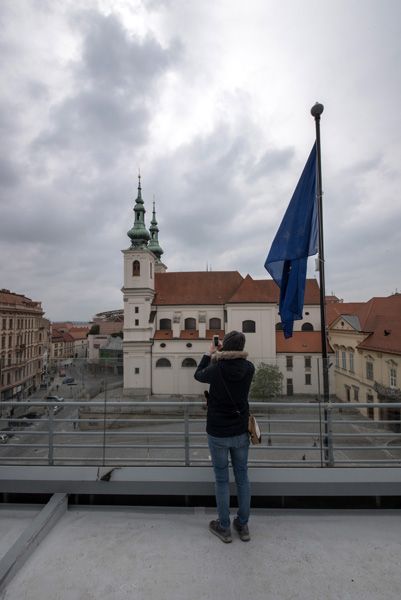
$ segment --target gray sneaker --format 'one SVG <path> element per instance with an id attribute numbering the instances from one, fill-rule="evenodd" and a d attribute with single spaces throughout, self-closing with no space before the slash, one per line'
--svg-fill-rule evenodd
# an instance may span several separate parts
<path id="1" fill-rule="evenodd" d="M 221 539 L 224 543 L 228 543 L 232 542 L 231 531 L 230 527 L 226 528 L 223 528 L 218 520 L 212 520 L 209 524 L 209 530 L 215 535 Z"/>
<path id="2" fill-rule="evenodd" d="M 251 537 L 250 539 L 249 529 L 247 524 L 241 525 L 238 517 L 236 517 L 233 522 L 234 529 L 238 532 L 240 539 L 245 542 L 250 541 Z"/>

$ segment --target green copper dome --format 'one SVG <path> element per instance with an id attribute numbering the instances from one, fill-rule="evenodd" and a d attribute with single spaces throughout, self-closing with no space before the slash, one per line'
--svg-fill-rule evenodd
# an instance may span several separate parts
<path id="1" fill-rule="evenodd" d="M 159 244 L 158 237 L 159 230 L 156 218 L 155 207 L 155 202 L 153 202 L 153 215 L 150 228 L 149 227 L 150 235 L 150 241 L 148 247 L 156 257 L 160 260 L 161 256 L 164 252 Z"/>
<path id="2" fill-rule="evenodd" d="M 135 247 L 140 247 L 147 246 L 148 242 L 150 238 L 150 235 L 145 225 L 145 212 L 144 204 L 141 193 L 141 177 L 139 174 L 138 179 L 138 194 L 134 208 L 135 218 L 134 224 L 132 228 L 126 233 L 131 240 L 131 245 Z"/>

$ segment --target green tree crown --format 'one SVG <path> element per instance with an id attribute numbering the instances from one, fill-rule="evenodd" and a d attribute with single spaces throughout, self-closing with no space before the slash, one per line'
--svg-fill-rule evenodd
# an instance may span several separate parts
<path id="1" fill-rule="evenodd" d="M 282 391 L 282 387 L 283 375 L 280 371 L 277 365 L 271 365 L 263 363 L 260 363 L 256 369 L 251 387 L 250 394 L 251 398 L 262 399 L 272 398 L 281 395 Z"/>

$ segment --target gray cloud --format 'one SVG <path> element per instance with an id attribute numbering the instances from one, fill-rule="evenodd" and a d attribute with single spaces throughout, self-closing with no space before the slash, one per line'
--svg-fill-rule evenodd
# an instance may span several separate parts
<path id="1" fill-rule="evenodd" d="M 149 35 L 142 41 L 129 35 L 118 18 L 112 15 L 105 16 L 93 11 L 87 11 L 74 17 L 73 23 L 77 25 L 82 36 L 82 53 L 79 59 L 69 65 L 73 78 L 73 91 L 62 101 L 51 109 L 47 126 L 33 142 L 32 152 L 65 152 L 78 160 L 93 161 L 102 169 L 107 168 L 116 163 L 124 152 L 144 143 L 147 139 L 149 123 L 152 117 L 151 106 L 152 88 L 179 57 L 180 49 L 178 43 L 164 50 L 156 39 Z"/>
<path id="2" fill-rule="evenodd" d="M 161 242 L 169 270 L 204 269 L 207 262 L 215 269 L 230 269 L 264 278 L 264 259 L 301 172 L 313 141 L 313 123 L 308 111 L 317 96 L 328 106 L 323 116 L 323 169 L 327 286 L 346 300 L 366 299 L 401 287 L 398 257 L 401 253 L 399 197 L 400 117 L 395 107 L 401 95 L 399 3 L 366 2 L 363 9 L 353 0 L 328 5 L 316 13 L 317 2 L 307 2 L 303 12 L 272 2 L 256 1 L 251 12 L 242 2 L 179 3 L 167 0 L 150 0 L 140 3 L 84 2 L 13 2 L 0 2 L 1 44 L 0 132 L 3 140 L 0 161 L 0 261 L 2 286 L 41 300 L 52 319 L 84 319 L 99 311 L 121 306 L 122 262 L 120 250 L 130 244 L 125 232 L 132 226 L 137 168 L 140 164 L 149 226 L 152 196 L 156 197 Z M 319 54 L 309 42 L 317 31 Z M 287 36 L 280 35 L 284 24 Z"/>
<path id="3" fill-rule="evenodd" d="M 13 187 L 18 184 L 19 179 L 18 175 L 19 171 L 16 165 L 6 157 L 2 156 L 4 157 L 0 157 L 0 186 L 7 188 Z"/>
<path id="4" fill-rule="evenodd" d="M 257 162 L 254 166 L 249 175 L 248 180 L 251 180 L 257 178 L 266 178 L 272 175 L 275 171 L 285 169 L 289 167 L 294 156 L 294 148 L 276 149 L 273 148 L 266 151 Z"/>

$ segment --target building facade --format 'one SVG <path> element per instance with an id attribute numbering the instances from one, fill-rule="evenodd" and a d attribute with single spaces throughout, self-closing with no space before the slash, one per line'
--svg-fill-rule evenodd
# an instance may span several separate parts
<path id="1" fill-rule="evenodd" d="M 48 321 L 43 318 L 44 311 L 40 302 L 33 301 L 22 294 L 18 294 L 2 289 L 0 295 L 0 386 L 1 400 L 21 400 L 32 394 L 39 386 L 44 376 L 45 366 L 47 359 L 49 334 L 48 333 Z"/>
<path id="2" fill-rule="evenodd" d="M 70 360 L 74 358 L 74 338 L 66 331 L 63 332 L 52 325 L 51 330 L 51 350 L 50 357 L 51 361 L 56 362 L 63 360 L 69 359 Z"/>
<path id="3" fill-rule="evenodd" d="M 146 230 L 144 203 L 139 179 L 138 194 L 134 208 L 134 226 L 128 233 L 131 243 L 130 247 L 123 250 L 124 270 L 123 300 L 124 304 L 124 331 L 123 346 L 124 368 L 124 394 L 129 395 L 201 395 L 206 387 L 193 379 L 194 371 L 203 353 L 207 351 L 214 334 L 222 338 L 226 332 L 234 329 L 245 332 L 246 346 L 250 359 L 256 364 L 263 362 L 277 364 L 283 374 L 284 385 L 283 394 L 318 394 L 321 379 L 319 375 L 321 346 L 320 325 L 319 290 L 316 280 L 307 280 L 305 296 L 304 320 L 295 322 L 293 339 L 284 340 L 278 311 L 279 291 L 273 280 L 255 280 L 249 274 L 245 278 L 237 271 L 214 272 L 210 271 L 169 273 L 161 258 L 163 253 L 158 240 L 158 230 L 154 206 L 150 231 Z"/>
<path id="4" fill-rule="evenodd" d="M 67 354 L 71 350 L 70 345 L 71 340 L 68 338 L 63 340 L 61 334 L 68 333 L 73 339 L 73 359 L 84 359 L 88 357 L 88 336 L 90 329 L 90 325 L 82 323 L 62 322 L 64 323 L 54 322 L 52 325 L 53 330 L 57 334 L 54 339 L 54 343 L 58 345 L 57 348 L 54 348 L 54 352 Z M 63 342 L 64 342 L 64 349 L 61 351 Z"/>
<path id="5" fill-rule="evenodd" d="M 400 409 L 380 408 L 380 402 L 401 401 L 400 379 L 401 375 L 401 294 L 396 293 L 388 297 L 376 297 L 364 303 L 335 303 L 328 306 L 329 340 L 335 352 L 335 372 L 336 394 L 339 399 L 345 402 L 354 402 L 369 403 L 371 406 L 361 408 L 361 412 L 372 419 L 400 420 Z"/>
<path id="6" fill-rule="evenodd" d="M 88 336 L 88 358 L 89 362 L 98 362 L 102 357 L 102 350 L 108 348 L 109 351 L 116 346 L 120 347 L 121 356 L 122 354 L 122 343 L 124 314 L 122 310 L 114 310 L 97 313 L 93 319 L 93 324 Z M 120 341 L 115 344 L 114 341 L 118 337 Z M 122 363 L 122 357 L 117 360 Z M 105 352 L 104 356 L 108 354 Z"/>

